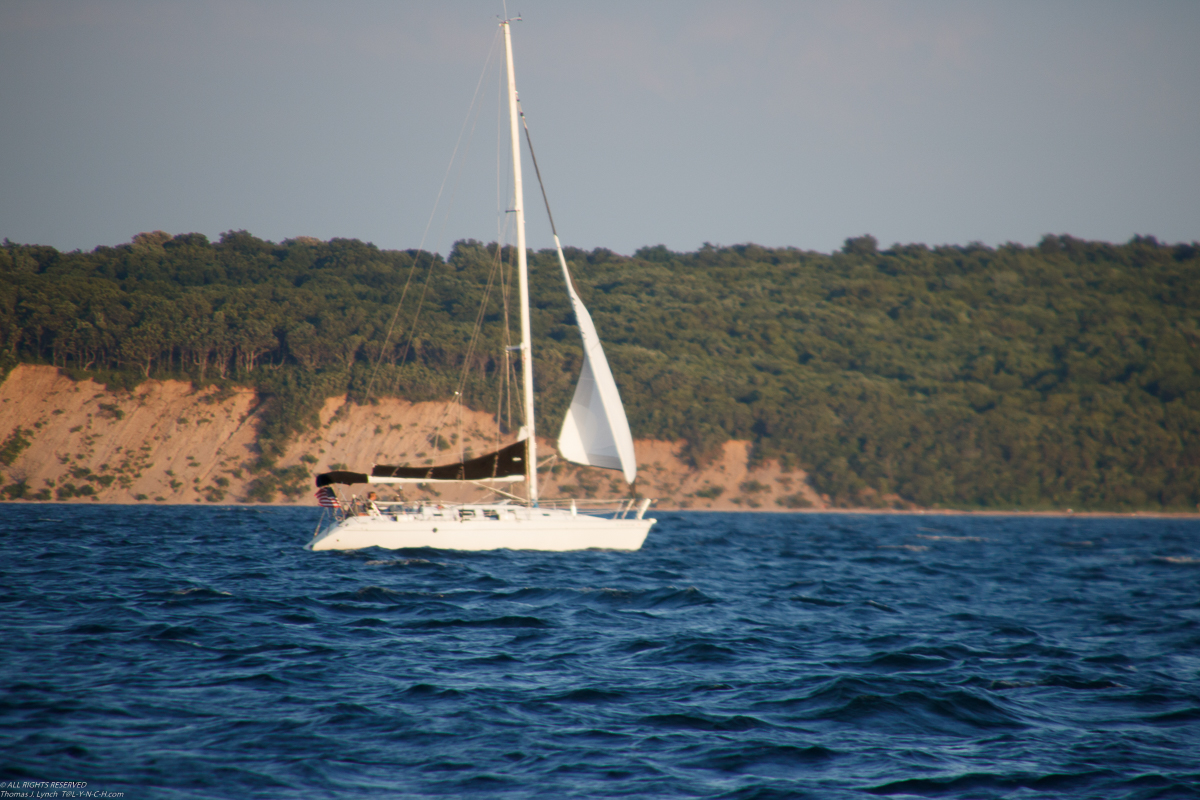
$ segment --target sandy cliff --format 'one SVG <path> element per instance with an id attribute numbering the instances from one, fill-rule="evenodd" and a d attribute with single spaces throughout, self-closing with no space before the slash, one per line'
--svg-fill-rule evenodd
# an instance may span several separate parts
<path id="1" fill-rule="evenodd" d="M 259 397 L 250 388 L 224 392 L 177 381 L 147 381 L 132 392 L 113 392 L 90 380 L 75 382 L 52 367 L 20 365 L 0 385 L 0 482 L 7 496 L 22 495 L 27 499 L 120 503 L 143 502 L 243 502 L 249 498 L 256 477 L 249 469 L 256 459 Z M 363 407 L 340 398 L 329 398 L 320 413 L 320 426 L 292 441 L 279 465 L 294 468 L 271 484 L 278 502 L 313 503 L 311 475 L 339 466 L 366 470 L 374 463 L 441 463 L 457 456 L 487 453 L 496 443 L 492 416 L 440 403 L 414 403 L 388 398 Z M 730 509 L 824 507 L 800 471 L 785 473 L 771 460 L 751 468 L 749 442 L 727 442 L 718 459 L 698 470 L 681 460 L 682 443 L 639 439 L 635 444 L 640 470 L 632 492 L 657 499 L 656 508 Z M 552 458 L 541 478 L 543 497 L 621 497 L 630 493 L 616 472 L 580 467 Z M 445 500 L 468 499 L 478 493 L 440 486 L 430 490 L 407 489 L 407 498 L 438 496 Z M 555 453 L 551 441 L 539 439 L 540 457 Z"/>

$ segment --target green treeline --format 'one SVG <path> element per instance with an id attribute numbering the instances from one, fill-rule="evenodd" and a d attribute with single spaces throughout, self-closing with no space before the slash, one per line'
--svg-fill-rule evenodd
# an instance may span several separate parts
<path id="1" fill-rule="evenodd" d="M 1195 509 L 1200 501 L 1200 244 L 1167 246 L 1145 236 L 1120 246 L 1049 235 L 1036 247 L 896 245 L 882 252 L 868 235 L 831 254 L 743 245 L 676 254 L 659 245 L 625 258 L 604 250 L 566 250 L 577 283 L 603 337 L 636 437 L 685 438 L 690 458 L 703 462 L 728 438 L 752 439 L 758 455 L 807 469 L 816 488 L 841 505 L 908 503 L 961 508 Z M 516 414 L 499 389 L 506 367 L 505 317 L 499 299 L 511 277 L 511 252 L 473 241 L 459 242 L 448 258 L 379 249 L 355 240 L 267 242 L 240 231 L 211 243 L 202 235 L 139 234 L 132 243 L 85 253 L 8 243 L 0 251 L 0 347 L 5 368 L 21 361 L 47 363 L 125 387 L 149 376 L 253 384 L 268 397 L 263 455 L 268 463 L 286 437 L 310 424 L 322 398 L 348 391 L 360 399 L 389 393 L 416 400 L 462 395 L 475 408 Z M 578 340 L 553 251 L 530 256 L 540 431 L 555 434 L 581 363 Z"/>

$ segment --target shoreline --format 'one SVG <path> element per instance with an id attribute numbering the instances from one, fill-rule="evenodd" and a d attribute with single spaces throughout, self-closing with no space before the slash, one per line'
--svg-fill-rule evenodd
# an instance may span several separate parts
<path id="1" fill-rule="evenodd" d="M 447 443 L 431 444 L 444 419 L 447 404 L 388 398 L 360 406 L 344 395 L 325 398 L 314 427 L 293 434 L 273 467 L 259 465 L 260 397 L 250 388 L 222 392 L 175 380 L 146 380 L 133 392 L 111 391 L 89 378 L 77 381 L 54 366 L 19 364 L 0 382 L 0 441 L 5 442 L 4 462 L 0 462 L 0 503 L 102 503 L 120 505 L 316 506 L 311 496 L 314 474 L 360 464 L 433 462 Z M 630 492 L 657 500 L 654 511 L 879 515 L 1200 518 L 1200 510 L 1074 510 L 1070 507 L 1010 508 L 919 507 L 893 494 L 860 497 L 874 507 L 837 507 L 815 489 L 804 470 L 785 467 L 776 459 L 756 460 L 750 440 L 728 440 L 702 466 L 685 459 L 685 442 L 644 439 L 634 441 L 640 471 L 632 490 L 609 471 L 552 458 L 538 474 L 544 501 L 603 495 L 625 500 Z M 464 456 L 492 441 L 493 415 L 464 409 L 451 435 Z M 442 504 L 471 500 L 479 489 L 438 485 L 400 493 L 408 499 Z M 539 445 L 554 453 L 555 442 L 544 438 Z"/>
<path id="2" fill-rule="evenodd" d="M 656 508 L 653 504 L 647 512 L 717 514 L 835 515 L 840 514 L 880 516 L 937 516 L 1091 518 L 1200 519 L 1200 512 L 1136 511 L 1129 512 L 1113 511 L 989 510 L 838 508 L 804 509 L 736 509 Z M 162 502 L 127 503 L 92 501 L 49 501 L 10 499 L 0 501 L 0 506 L 49 506 L 66 505 L 113 506 L 125 509 L 131 506 L 229 508 L 309 508 L 317 512 L 320 507 L 303 503 L 210 503 L 170 501 Z"/>

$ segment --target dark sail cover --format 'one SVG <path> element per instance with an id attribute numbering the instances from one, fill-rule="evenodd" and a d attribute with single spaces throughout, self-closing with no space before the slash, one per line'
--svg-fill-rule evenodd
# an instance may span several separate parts
<path id="1" fill-rule="evenodd" d="M 438 480 L 479 480 L 525 474 L 525 460 L 527 452 L 527 440 L 521 440 L 493 453 L 449 464 L 425 467 L 415 467 L 376 465 L 371 473 L 373 477 L 381 477 Z"/>
<path id="2" fill-rule="evenodd" d="M 368 476 L 365 474 L 346 471 L 334 471 L 317 475 L 316 480 L 317 487 L 322 487 L 334 484 L 344 484 L 348 485 L 368 482 Z"/>
<path id="3" fill-rule="evenodd" d="M 481 480 L 525 474 L 525 460 L 527 452 L 526 440 L 522 440 L 493 453 L 454 463 L 427 467 L 415 467 L 378 465 L 373 468 L 371 477 L 404 478 L 420 480 Z M 316 476 L 316 485 L 320 487 L 336 484 L 350 484 L 369 483 L 367 474 L 347 471 L 333 471 Z"/>

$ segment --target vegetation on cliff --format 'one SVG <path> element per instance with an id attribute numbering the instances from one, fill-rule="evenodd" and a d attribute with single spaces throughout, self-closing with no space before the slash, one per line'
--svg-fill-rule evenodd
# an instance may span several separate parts
<path id="1" fill-rule="evenodd" d="M 704 462 L 729 438 L 751 438 L 758 454 L 808 469 L 815 487 L 839 505 L 881 505 L 897 498 L 920 505 L 977 508 L 1195 509 L 1200 500 L 1200 245 L 1165 245 L 1141 236 L 1122 246 L 1047 235 L 1037 247 L 896 245 L 882 252 L 868 235 L 831 254 L 743 245 L 676 254 L 659 245 L 624 258 L 605 250 L 566 250 L 577 281 L 603 337 L 637 437 L 686 438 L 692 459 Z M 448 258 L 380 249 L 354 240 L 266 242 L 241 230 L 211 243 L 202 235 L 140 234 L 132 243 L 83 253 L 6 242 L 0 250 L 0 346 L 4 363 L 41 362 L 95 375 L 116 387 L 154 376 L 250 384 L 270 397 L 262 445 L 268 461 L 290 434 L 310 423 L 323 398 L 342 392 L 433 399 L 460 391 L 472 407 L 503 412 L 494 378 L 505 371 L 503 320 L 496 264 L 512 255 L 474 241 L 459 242 Z M 544 431 L 554 430 L 569 399 L 581 355 L 552 251 L 531 254 L 540 421 Z M 491 299 L 480 309 L 481 289 L 491 282 Z M 485 322 L 479 341 L 471 342 L 479 315 Z"/>

